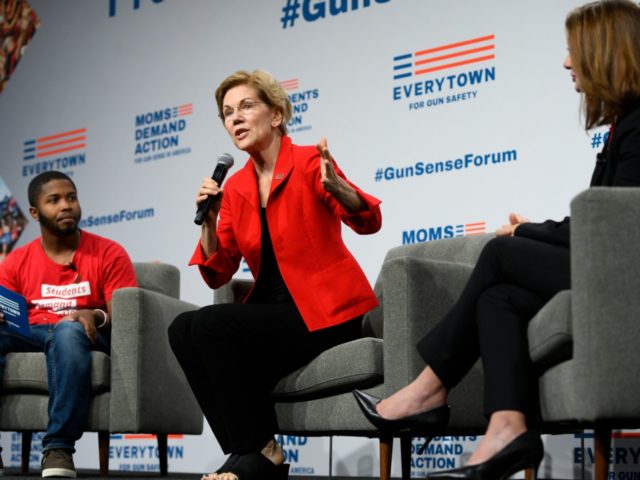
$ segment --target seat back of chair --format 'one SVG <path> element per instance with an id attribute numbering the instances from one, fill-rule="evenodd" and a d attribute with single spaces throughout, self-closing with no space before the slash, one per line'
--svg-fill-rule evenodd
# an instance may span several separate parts
<path id="1" fill-rule="evenodd" d="M 172 265 L 155 262 L 137 262 L 133 264 L 138 284 L 139 287 L 167 295 L 174 298 L 180 298 L 180 274 L 178 268 Z"/>

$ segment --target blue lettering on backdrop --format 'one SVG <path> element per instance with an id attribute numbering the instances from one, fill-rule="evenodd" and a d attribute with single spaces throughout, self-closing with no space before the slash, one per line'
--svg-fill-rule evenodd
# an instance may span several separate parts
<path id="1" fill-rule="evenodd" d="M 406 244 L 423 243 L 441 239 L 454 237 L 456 229 L 453 225 L 449 225 L 445 226 L 433 227 L 410 230 L 406 230 L 402 232 L 402 245 Z M 434 446 L 430 445 L 430 449 Z"/>
<path id="2" fill-rule="evenodd" d="M 424 243 L 445 238 L 461 237 L 471 235 L 477 235 L 486 233 L 486 222 L 477 222 L 454 225 L 448 225 L 433 227 L 428 227 L 410 230 L 406 230 L 402 232 L 402 244 Z M 437 443 L 433 443 L 429 445 L 429 453 L 441 453 L 439 452 L 434 452 L 433 449 L 447 448 L 447 446 L 443 446 Z"/>
<path id="3" fill-rule="evenodd" d="M 300 9 L 302 9 L 302 18 L 307 22 L 313 22 L 327 17 L 327 15 L 334 17 L 340 15 L 347 14 L 361 8 L 367 8 L 376 3 L 381 4 L 388 3 L 392 0 L 285 0 L 285 5 L 280 9 L 283 13 L 280 20 L 283 29 L 294 26 L 296 22 L 300 17 Z"/>
<path id="4" fill-rule="evenodd" d="M 429 162 L 418 162 L 413 165 L 398 167 L 389 166 L 376 169 L 374 176 L 375 182 L 398 180 L 435 174 L 475 168 L 482 168 L 494 165 L 504 165 L 518 160 L 518 153 L 517 149 L 512 149 L 483 154 L 467 153 L 463 157 L 441 161 Z"/>
<path id="5" fill-rule="evenodd" d="M 292 117 L 287 124 L 287 126 L 292 133 L 299 132 L 305 130 L 310 130 L 312 126 L 305 123 L 303 114 L 308 113 L 309 109 L 309 101 L 319 99 L 319 89 L 308 90 L 289 94 L 289 98 L 292 104 L 293 109 L 293 113 Z"/>
<path id="6" fill-rule="evenodd" d="M 109 458 L 114 459 L 154 459 L 159 457 L 159 452 L 158 447 L 152 446 L 141 446 L 130 445 L 126 446 L 109 446 Z M 174 458 L 179 459 L 184 458 L 184 446 L 168 446 L 167 452 L 169 458 Z"/>
<path id="7" fill-rule="evenodd" d="M 150 112 L 145 114 L 137 115 L 136 118 L 135 123 L 137 127 L 147 124 L 168 120 L 172 117 L 172 109 L 167 108 L 153 112 Z"/>
<path id="8" fill-rule="evenodd" d="M 425 477 L 425 470 L 440 470 L 456 468 L 457 463 L 464 452 L 464 448 L 461 442 L 468 441 L 475 441 L 476 436 L 444 436 L 442 437 L 435 437 L 426 450 L 420 454 L 417 453 L 422 446 L 424 439 L 420 438 L 414 438 L 412 443 L 411 454 L 411 468 L 419 471 L 412 471 L 412 477 Z M 447 227 L 439 227 L 435 230 L 443 229 Z"/>
<path id="9" fill-rule="evenodd" d="M 86 160 L 85 153 L 76 155 L 58 158 L 51 160 L 47 160 L 37 163 L 23 166 L 22 171 L 23 178 L 24 177 L 36 175 L 46 171 L 54 170 L 63 171 L 85 164 Z M 71 172 L 64 172 L 68 174 Z"/>
<path id="10" fill-rule="evenodd" d="M 32 435 L 31 449 L 29 455 L 29 464 L 39 464 L 41 459 L 42 443 L 42 439 L 46 433 L 43 432 L 34 432 Z M 10 446 L 11 454 L 9 458 L 9 461 L 17 464 L 21 462 L 22 457 L 21 453 L 22 445 L 22 435 L 14 432 L 11 436 L 11 442 Z"/>
<path id="11" fill-rule="evenodd" d="M 609 456 L 608 463 L 618 465 L 638 465 L 640 458 L 640 448 L 622 447 L 612 447 L 609 452 Z M 581 448 L 574 448 L 574 463 L 581 464 L 583 457 L 583 453 Z M 586 448 L 586 453 L 585 460 L 591 464 L 594 464 L 594 453 L 592 448 Z"/>
<path id="12" fill-rule="evenodd" d="M 134 163 L 142 163 L 190 153 L 191 149 L 181 145 L 181 135 L 187 128 L 188 124 L 186 119 L 181 117 L 191 115 L 193 110 L 192 104 L 184 104 L 176 107 L 166 108 L 135 115 L 135 136 Z"/>
<path id="13" fill-rule="evenodd" d="M 464 88 L 470 85 L 478 85 L 484 83 L 493 82 L 496 78 L 495 67 L 488 67 L 483 69 L 470 71 L 438 78 L 396 86 L 393 89 L 393 100 L 395 101 L 422 96 L 430 94 L 443 92 L 446 88 L 450 91 L 456 89 Z M 473 94 L 474 99 L 478 91 L 473 90 L 466 93 Z M 462 98 L 446 102 L 462 100 Z"/>
<path id="14" fill-rule="evenodd" d="M 117 0 L 109 0 L 109 17 L 115 17 L 117 12 L 116 6 L 117 4 Z M 141 4 L 141 0 L 122 0 L 127 3 L 131 2 L 132 6 L 132 10 L 138 10 Z M 150 0 L 154 4 L 159 4 L 164 0 Z"/>
<path id="15" fill-rule="evenodd" d="M 293 464 L 299 464 L 300 460 L 300 447 L 304 446 L 308 444 L 308 437 L 303 437 L 284 435 L 286 436 L 277 435 L 276 440 L 282 447 L 286 462 Z M 291 472 L 313 474 L 313 468 L 297 465 L 292 465 Z"/>
<path id="16" fill-rule="evenodd" d="M 128 222 L 142 220 L 152 218 L 156 216 L 155 208 L 151 207 L 150 208 L 134 210 L 121 210 L 118 212 L 110 214 L 97 216 L 90 215 L 80 220 L 79 227 L 83 229 L 107 225 L 124 222 Z"/>

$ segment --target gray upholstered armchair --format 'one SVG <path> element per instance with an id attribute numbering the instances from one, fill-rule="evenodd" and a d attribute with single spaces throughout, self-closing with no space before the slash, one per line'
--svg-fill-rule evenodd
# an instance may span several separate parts
<path id="1" fill-rule="evenodd" d="M 612 428 L 640 428 L 640 379 L 634 369 L 640 361 L 640 330 L 637 325 L 640 318 L 640 256 L 637 249 L 640 244 L 640 188 L 591 188 L 577 195 L 571 203 L 571 275 L 572 289 L 557 293 L 529 324 L 529 345 L 531 358 L 539 373 L 540 406 L 543 433 L 564 433 L 594 428 L 596 441 L 596 480 L 607 479 L 607 463 Z M 492 235 L 463 237 L 395 248 L 388 253 L 383 270 L 391 281 L 385 289 L 385 322 L 397 315 L 409 317 L 407 341 L 417 338 L 435 325 L 458 297 L 482 248 Z M 478 434 L 484 432 L 482 369 L 479 362 L 449 397 L 452 411 L 450 424 L 442 434 Z M 384 394 L 388 395 L 414 378 L 425 365 L 411 348 L 404 368 L 389 379 L 385 371 Z M 405 353 L 399 345 L 390 351 Z"/>
<path id="2" fill-rule="evenodd" d="M 154 263 L 136 263 L 134 266 L 139 287 L 121 289 L 115 292 L 112 301 L 112 329 L 111 356 L 97 351 L 92 354 L 92 384 L 93 394 L 87 431 L 98 431 L 101 476 L 107 476 L 108 470 L 110 433 L 148 433 L 157 435 L 160 454 L 160 469 L 166 476 L 167 466 L 167 435 L 171 433 L 198 434 L 202 433 L 203 417 L 183 374 L 170 349 L 166 333 L 169 323 L 180 313 L 199 307 L 179 300 L 180 278 L 178 269 L 170 265 Z M 29 464 L 31 432 L 46 430 L 47 420 L 48 389 L 45 356 L 41 353 L 12 353 L 7 356 L 0 406 L 0 431 L 22 431 L 22 469 L 26 474 Z"/>
<path id="3" fill-rule="evenodd" d="M 389 357 L 394 359 L 391 363 L 393 369 L 385 373 L 384 389 L 379 394 L 386 397 L 408 384 L 424 369 L 424 363 L 414 346 L 429 330 L 435 326 L 453 305 L 463 288 L 484 245 L 493 235 L 470 236 L 395 247 L 387 253 L 382 269 L 385 281 L 384 300 L 385 344 Z M 480 360 L 450 395 L 451 415 L 448 426 L 439 435 L 481 435 L 486 427 L 486 420 L 483 415 L 483 376 Z M 401 437 L 402 479 L 410 479 L 411 437 Z M 403 325 L 403 329 L 387 339 L 386 332 L 392 329 L 394 325 Z"/>
<path id="4" fill-rule="evenodd" d="M 640 252 L 640 188 L 594 188 L 581 193 L 572 201 L 571 260 L 571 290 L 558 293 L 529 324 L 530 353 L 541 372 L 539 382 L 541 413 L 545 430 L 551 432 L 567 432 L 580 428 L 595 429 L 595 479 L 602 480 L 607 478 L 611 428 L 640 428 L 640 378 L 636 372 L 640 359 Z"/>
<path id="5" fill-rule="evenodd" d="M 380 438 L 380 479 L 390 479 L 393 438 L 382 435 L 362 414 L 351 392 L 353 388 L 363 389 L 375 396 L 387 396 L 408 383 L 420 370 L 420 360 L 414 345 L 455 299 L 471 270 L 486 236 L 472 239 L 456 239 L 431 245 L 418 245 L 393 249 L 387 255 L 374 289 L 380 301 L 380 306 L 363 317 L 363 338 L 333 348 L 323 353 L 307 365 L 285 377 L 278 383 L 273 392 L 280 431 L 284 434 L 311 436 L 361 436 Z M 474 392 L 482 386 L 479 372 L 475 372 L 453 398 L 454 402 L 459 398 L 459 408 L 454 407 L 452 423 L 461 433 L 482 431 L 485 424 L 478 402 L 468 401 L 465 392 Z M 214 292 L 214 303 L 239 302 L 245 297 L 253 282 L 245 280 L 234 280 Z M 401 450 L 403 478 L 409 478 L 411 438 L 401 437 Z M 445 256 L 449 257 L 448 262 L 439 259 Z"/>

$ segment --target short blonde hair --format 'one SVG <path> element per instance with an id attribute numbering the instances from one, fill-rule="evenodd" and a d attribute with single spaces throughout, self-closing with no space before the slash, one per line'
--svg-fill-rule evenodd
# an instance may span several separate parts
<path id="1" fill-rule="evenodd" d="M 584 93 L 583 102 L 586 128 L 611 124 L 637 103 L 640 98 L 640 7 L 630 0 L 602 0 L 589 3 L 570 12 L 565 22 L 570 59 Z"/>
<path id="2" fill-rule="evenodd" d="M 288 95 L 284 89 L 276 79 L 270 74 L 262 70 L 255 70 L 251 72 L 241 70 L 234 73 L 221 82 L 215 93 L 215 97 L 220 118 L 223 119 L 223 103 L 224 97 L 229 90 L 240 85 L 246 85 L 255 89 L 258 95 L 259 99 L 281 114 L 283 118 L 282 122 L 279 127 L 280 133 L 284 135 L 287 133 L 287 124 L 292 117 L 292 106 Z"/>

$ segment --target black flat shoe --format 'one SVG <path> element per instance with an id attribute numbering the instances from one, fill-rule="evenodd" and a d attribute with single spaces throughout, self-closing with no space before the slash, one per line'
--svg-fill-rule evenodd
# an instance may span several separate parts
<path id="1" fill-rule="evenodd" d="M 215 473 L 219 474 L 224 473 L 231 473 L 237 476 L 241 480 L 287 480 L 290 464 L 275 465 L 261 453 L 257 453 L 239 454 L 232 454 L 223 465 Z"/>
<path id="2" fill-rule="evenodd" d="M 353 390 L 353 393 L 362 411 L 369 421 L 382 432 L 391 434 L 405 430 L 418 434 L 422 434 L 436 432 L 446 426 L 449 420 L 450 413 L 450 409 L 449 405 L 445 405 L 416 414 L 395 420 L 386 419 L 379 415 L 375 407 L 381 400 L 358 390 Z"/>
<path id="3" fill-rule="evenodd" d="M 533 468 L 533 480 L 537 478 L 538 467 L 544 456 L 543 444 L 538 434 L 529 430 L 516 438 L 491 458 L 483 463 L 446 471 L 435 472 L 427 475 L 427 479 L 437 479 L 441 480 L 450 479 L 500 480 L 508 479 L 512 475 L 527 468 Z"/>

